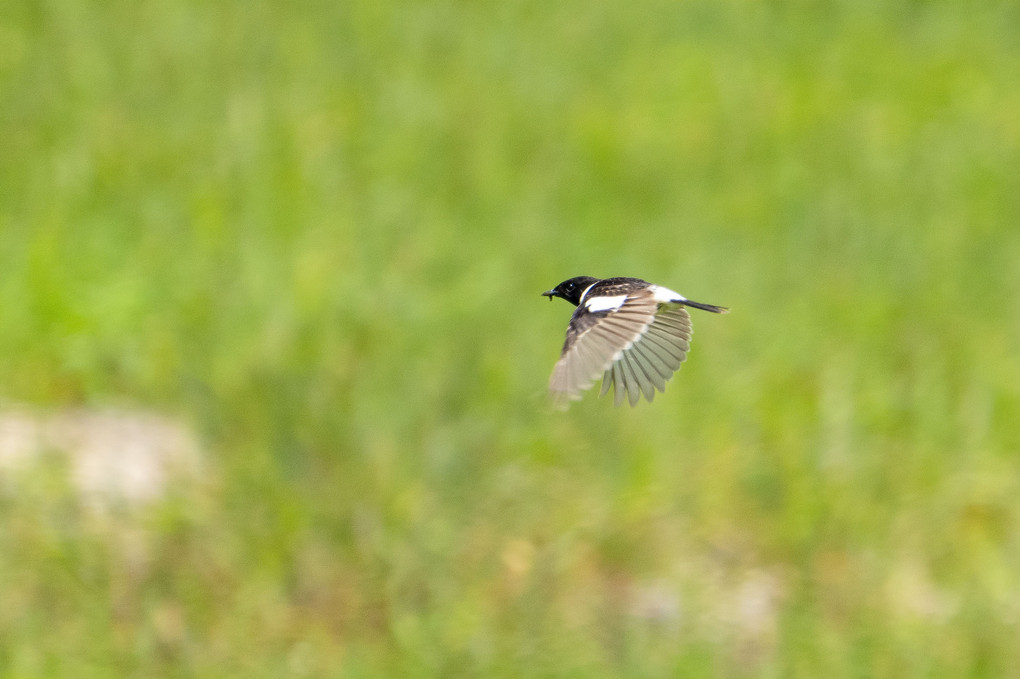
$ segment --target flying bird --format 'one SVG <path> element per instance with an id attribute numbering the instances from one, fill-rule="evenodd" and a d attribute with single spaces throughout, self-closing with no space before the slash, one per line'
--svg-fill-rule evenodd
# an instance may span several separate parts
<path id="1" fill-rule="evenodd" d="M 692 301 L 672 290 L 637 278 L 619 277 L 603 279 L 587 276 L 570 278 L 542 294 L 550 298 L 559 297 L 578 307 L 570 319 L 561 355 L 550 378 L 550 392 L 556 405 L 563 407 L 570 401 L 580 399 L 583 392 L 602 376 L 601 397 L 613 386 L 615 406 L 620 406 L 626 396 L 631 406 L 636 405 L 642 394 L 651 402 L 657 390 L 664 391 L 665 384 L 680 367 L 689 350 L 692 331 L 687 306 L 715 313 L 726 313 L 728 308 Z"/>

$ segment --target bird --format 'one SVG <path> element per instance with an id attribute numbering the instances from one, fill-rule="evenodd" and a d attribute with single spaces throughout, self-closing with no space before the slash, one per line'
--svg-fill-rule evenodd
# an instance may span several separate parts
<path id="1" fill-rule="evenodd" d="M 549 390 L 555 405 L 561 409 L 577 399 L 602 375 L 601 398 L 614 386 L 614 403 L 618 408 L 626 397 L 633 408 L 643 396 L 651 403 L 657 390 L 664 393 L 665 384 L 686 360 L 692 334 L 691 322 L 686 306 L 714 313 L 727 313 L 729 308 L 693 301 L 670 289 L 634 277 L 617 277 L 602 279 L 590 276 L 577 276 L 564 281 L 552 289 L 541 293 L 551 301 L 555 296 L 564 299 L 577 307 L 570 320 L 561 354 L 550 379 Z"/>

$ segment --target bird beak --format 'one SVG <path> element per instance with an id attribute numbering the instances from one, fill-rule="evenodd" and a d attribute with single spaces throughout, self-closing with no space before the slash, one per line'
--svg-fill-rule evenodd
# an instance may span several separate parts
<path id="1" fill-rule="evenodd" d="M 556 293 L 555 290 L 550 290 L 545 292 L 541 293 L 543 296 L 547 296 L 551 302 Z"/>

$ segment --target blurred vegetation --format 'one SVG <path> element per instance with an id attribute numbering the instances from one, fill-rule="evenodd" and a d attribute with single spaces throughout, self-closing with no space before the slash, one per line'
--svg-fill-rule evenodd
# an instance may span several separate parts
<path id="1" fill-rule="evenodd" d="M 204 440 L 207 475 L 148 508 L 97 518 L 59 481 L 3 482 L 0 497 L 0 675 L 7 677 L 993 677 L 1020 676 L 1020 47 L 1020 6 L 1010 2 L 646 0 L 636 3 L 528 2 L 166 2 L 7 0 L 0 40 L 0 400 L 49 410 L 124 405 L 154 409 L 189 421 Z M 593 394 L 564 414 L 549 412 L 543 394 L 571 309 L 538 293 L 578 274 L 641 276 L 734 311 L 724 318 L 696 313 L 692 358 L 653 404 L 617 410 Z"/>

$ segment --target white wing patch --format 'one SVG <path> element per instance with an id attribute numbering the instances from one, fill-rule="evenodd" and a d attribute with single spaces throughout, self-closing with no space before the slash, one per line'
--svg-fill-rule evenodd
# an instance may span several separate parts
<path id="1" fill-rule="evenodd" d="M 627 299 L 627 295 L 620 295 L 618 296 L 605 297 L 607 296 L 594 297 L 585 303 L 585 307 L 591 312 L 598 312 L 619 309 Z"/>

